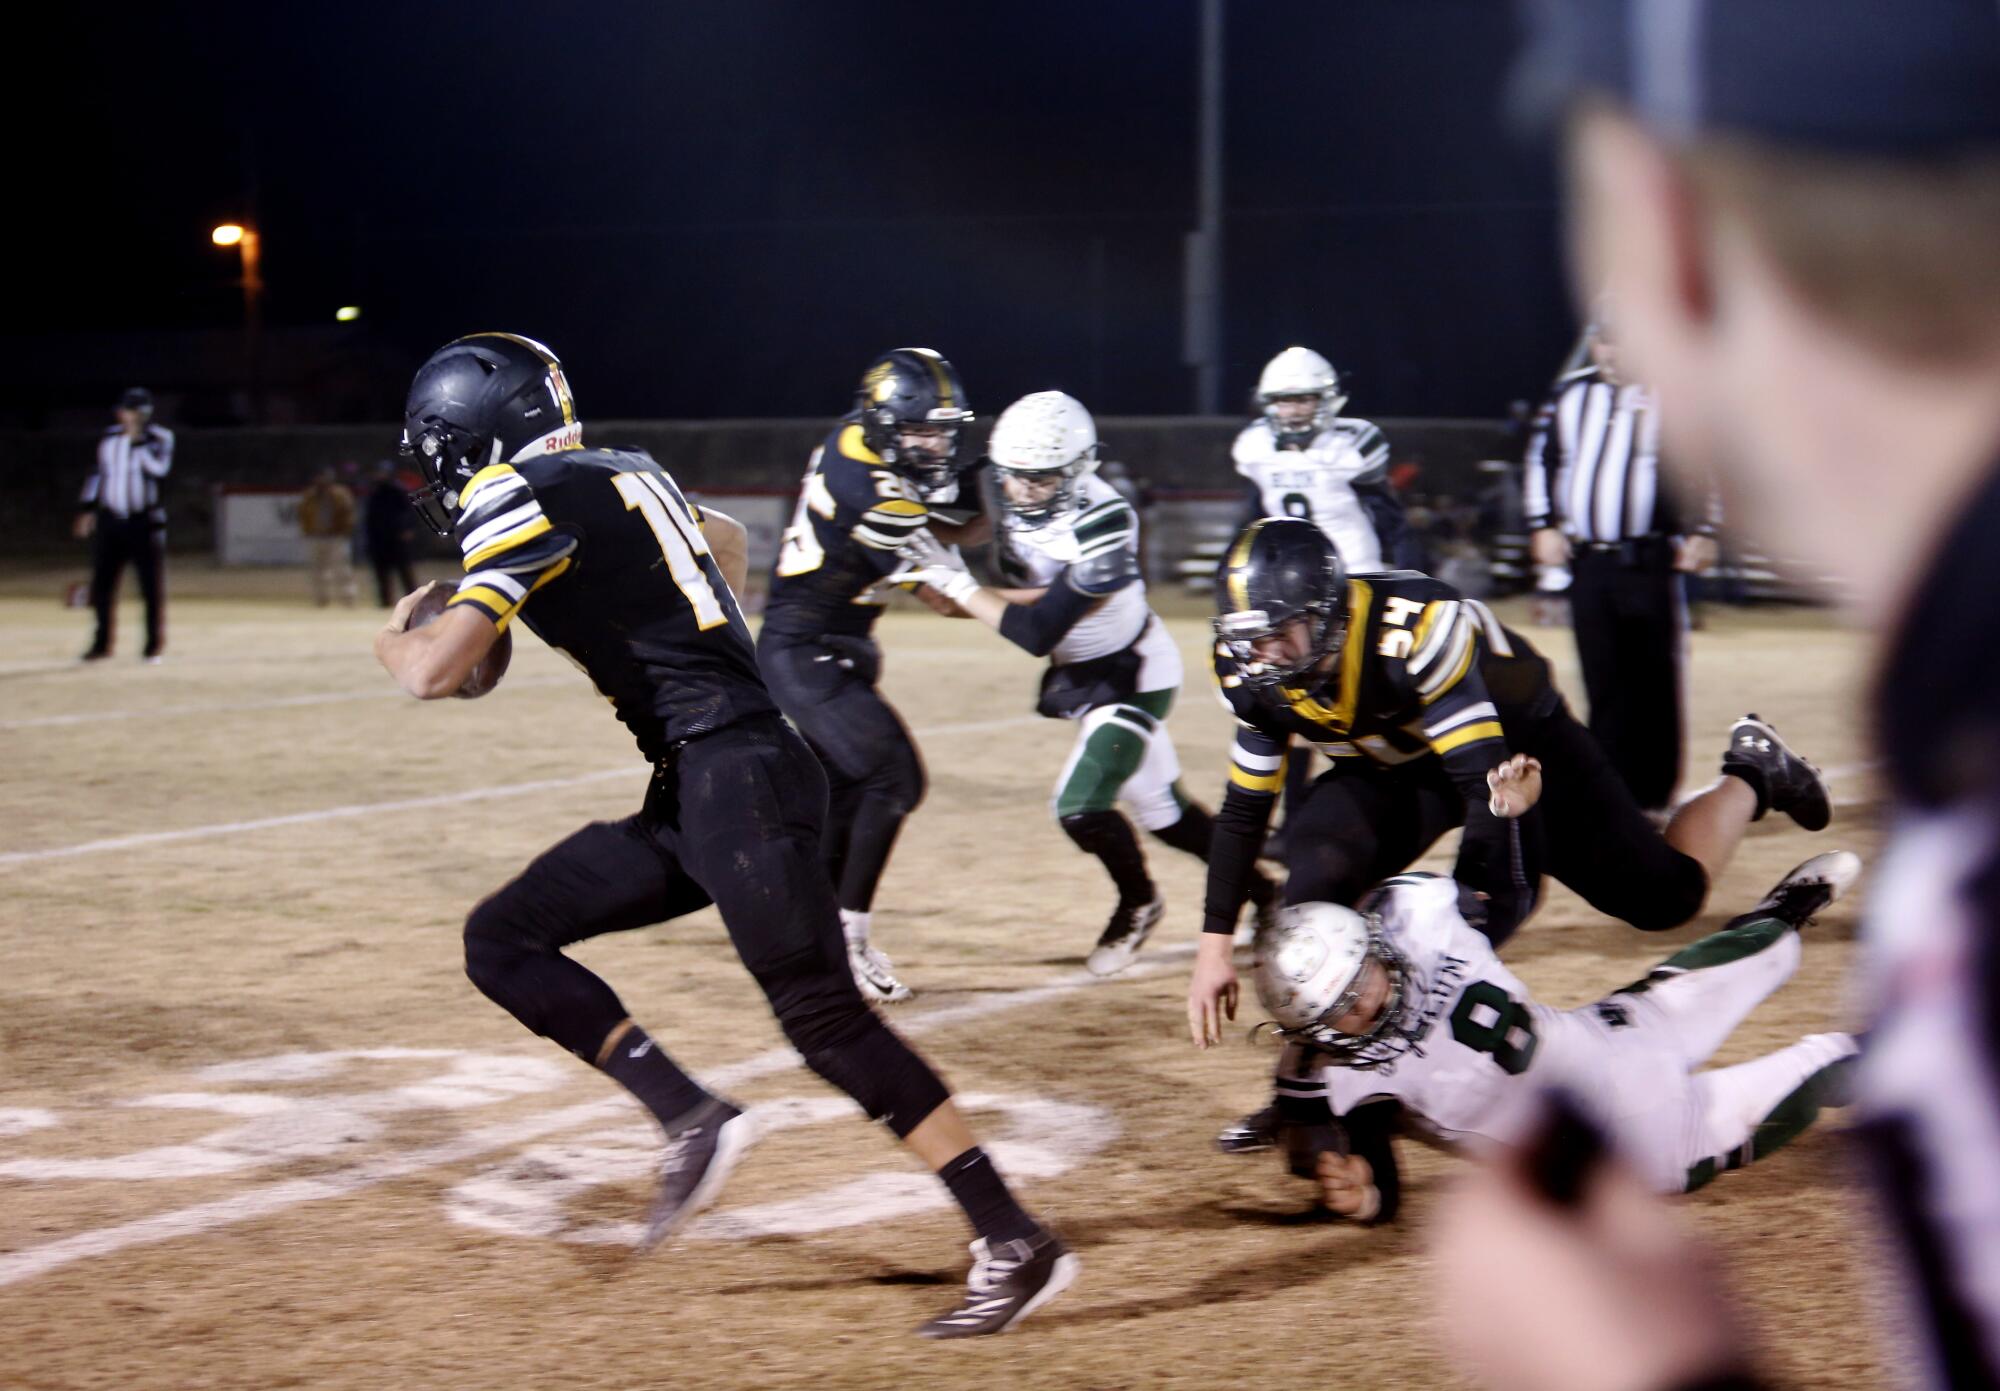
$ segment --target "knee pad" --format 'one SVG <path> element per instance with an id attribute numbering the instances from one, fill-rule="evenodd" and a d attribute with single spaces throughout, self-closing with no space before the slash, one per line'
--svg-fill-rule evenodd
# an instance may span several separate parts
<path id="1" fill-rule="evenodd" d="M 913 747 L 906 744 L 894 750 L 871 770 L 863 782 L 865 794 L 888 803 L 900 814 L 908 814 L 921 804 L 927 791 L 927 777 L 921 759 Z"/>
<path id="2" fill-rule="evenodd" d="M 851 1009 L 833 1003 L 803 1010 L 788 1010 L 779 1016 L 786 1033 L 810 1069 L 856 1101 L 871 1119 L 884 1121 L 899 1138 L 904 1138 L 951 1095 L 941 1079 L 853 991 Z"/>

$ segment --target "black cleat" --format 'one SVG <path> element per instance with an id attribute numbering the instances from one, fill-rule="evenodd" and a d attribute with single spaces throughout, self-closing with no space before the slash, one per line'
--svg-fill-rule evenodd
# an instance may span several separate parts
<path id="1" fill-rule="evenodd" d="M 1768 810 L 1782 811 L 1808 832 L 1823 830 L 1830 822 L 1831 802 L 1819 770 L 1789 749 L 1772 727 L 1752 713 L 1736 721 L 1730 729 L 1729 743 L 1722 760 L 1723 772 L 1743 777 L 1759 795 L 1759 818 Z"/>
<path id="2" fill-rule="evenodd" d="M 652 1251 L 715 1199 L 728 1176 L 754 1139 L 754 1125 L 737 1107 L 713 1097 L 693 1113 L 688 1124 L 669 1135 L 661 1168 L 660 1187 L 639 1247 L 640 1252 Z"/>
<path id="3" fill-rule="evenodd" d="M 1030 1239 L 993 1244 L 982 1238 L 970 1243 L 974 1261 L 961 1305 L 918 1328 L 921 1336 L 937 1339 L 971 1337 L 1004 1332 L 1068 1287 L 1080 1271 L 1080 1262 L 1054 1234 L 1045 1231 Z"/>
<path id="4" fill-rule="evenodd" d="M 1095 946 L 1085 959 L 1087 968 L 1092 974 L 1102 977 L 1116 974 L 1130 965 L 1164 913 L 1164 903 L 1156 896 L 1143 904 L 1118 906 Z"/>
<path id="5" fill-rule="evenodd" d="M 1834 851 L 1814 856 L 1796 867 L 1780 880 L 1755 907 L 1752 912 L 1781 920 L 1800 929 L 1826 906 L 1844 895 L 1858 879 L 1862 871 L 1862 861 L 1856 854 L 1846 851 Z"/>
<path id="6" fill-rule="evenodd" d="M 93 646 L 80 655 L 79 660 L 83 662 L 93 662 L 108 659 L 112 654 L 108 647 Z"/>
<path id="7" fill-rule="evenodd" d="M 1217 1136 L 1215 1143 L 1218 1150 L 1228 1154 L 1244 1154 L 1262 1152 L 1275 1148 L 1282 1128 L 1277 1106 L 1273 1104 L 1255 1112 L 1247 1114 L 1223 1129 Z"/>

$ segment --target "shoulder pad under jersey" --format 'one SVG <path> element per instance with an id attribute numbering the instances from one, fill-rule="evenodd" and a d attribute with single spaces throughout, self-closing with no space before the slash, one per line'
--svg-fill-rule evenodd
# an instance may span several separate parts
<path id="1" fill-rule="evenodd" d="M 1095 597 L 1109 595 L 1139 580 L 1140 576 L 1136 554 L 1127 545 L 1113 546 L 1072 564 L 1067 571 L 1068 581 L 1073 588 L 1083 594 Z"/>

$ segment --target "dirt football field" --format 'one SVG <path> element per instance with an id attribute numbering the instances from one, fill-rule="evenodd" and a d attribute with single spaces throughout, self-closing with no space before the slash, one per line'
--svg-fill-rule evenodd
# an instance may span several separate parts
<path id="1" fill-rule="evenodd" d="M 462 973 L 459 930 L 470 905 L 575 826 L 636 810 L 648 769 L 588 681 L 523 631 L 507 681 L 486 700 L 422 704 L 399 695 L 369 652 L 379 611 L 310 608 L 300 574 L 233 575 L 176 563 L 167 662 L 137 661 L 138 609 L 127 601 L 114 660 L 80 666 L 89 615 L 57 605 L 63 574 L 14 572 L 0 592 L 0 1387 L 75 1388 L 925 1387 L 1226 1387 L 1254 1381 L 1426 1391 L 1465 1384 L 1438 1351 L 1424 1228 L 1459 1160 L 1406 1143 L 1406 1219 L 1379 1231 L 1313 1220 L 1310 1192 L 1269 1157 L 1227 1158 L 1211 1146 L 1217 1127 L 1262 1101 L 1274 1052 L 1245 1042 L 1254 1002 L 1227 1048 L 1195 1052 L 1182 1008 L 1203 883 L 1197 861 L 1150 845 L 1169 914 L 1135 968 L 1102 982 L 1081 965 L 1113 902 L 1107 879 L 1060 834 L 1047 805 L 1072 729 L 1031 714 L 1039 665 L 983 627 L 900 607 L 882 622 L 887 692 L 919 739 L 932 779 L 928 799 L 906 827 L 878 901 L 875 938 L 919 996 L 891 1013 L 958 1089 L 998 1162 L 1082 1255 L 1080 1283 L 1007 1337 L 933 1345 L 911 1331 L 955 1300 L 968 1236 L 937 1184 L 792 1056 L 711 911 L 576 949 L 681 1062 L 762 1113 L 769 1133 L 700 1224 L 665 1252 L 634 1254 L 658 1142 L 650 1121 L 606 1078 L 529 1033 L 475 992 Z M 1815 838 L 1778 819 L 1754 827 L 1696 925 L 1650 936 L 1601 918 L 1559 887 L 1504 955 L 1544 1003 L 1585 1004 L 1741 910 L 1808 853 L 1879 843 L 1859 702 L 1865 640 L 1816 610 L 1711 611 L 1692 641 L 1689 786 L 1709 780 L 1730 719 L 1755 709 L 1834 776 L 1835 826 Z M 1727 1256 L 1733 1291 L 1777 1381 L 1796 1388 L 1876 1387 L 1890 1378 L 1872 1239 L 1834 1118 L 1787 1150 L 1682 1202 L 1683 1217 Z M 1844 902 L 1809 930 L 1803 968 L 1724 1048 L 1724 1064 L 1848 1023 L 1857 908 Z M 1210 692 L 1200 603 L 1167 600 L 1190 674 L 1171 721 L 1190 792 L 1213 806 L 1224 778 L 1231 724 Z M 1559 666 L 1573 705 L 1582 705 L 1569 636 L 1501 607 Z"/>

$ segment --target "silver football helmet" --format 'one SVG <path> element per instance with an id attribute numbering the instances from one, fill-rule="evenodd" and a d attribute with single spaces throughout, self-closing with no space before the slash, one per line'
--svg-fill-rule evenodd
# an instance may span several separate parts
<path id="1" fill-rule="evenodd" d="M 1329 903 L 1308 903 L 1284 908 L 1274 926 L 1260 938 L 1253 977 L 1260 1001 L 1283 1035 L 1309 1043 L 1339 1066 L 1371 1067 L 1401 1052 L 1405 1041 L 1403 1023 L 1410 982 L 1406 961 L 1384 938 L 1379 917 Z M 1389 988 L 1379 1012 L 1362 1033 L 1344 1033 L 1332 1025 L 1359 1005 L 1371 976 L 1364 968 L 1370 960 L 1380 964 Z"/>

